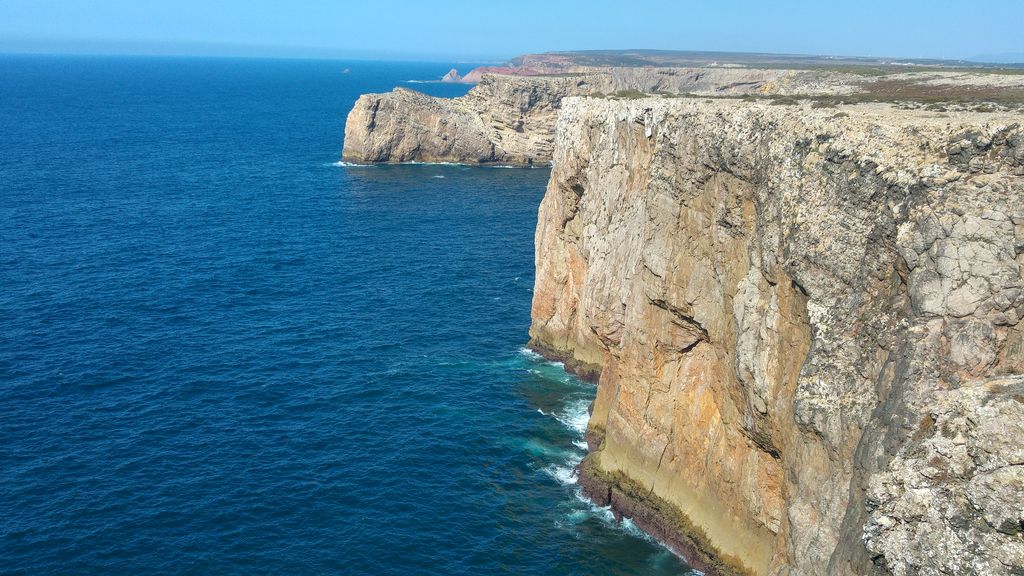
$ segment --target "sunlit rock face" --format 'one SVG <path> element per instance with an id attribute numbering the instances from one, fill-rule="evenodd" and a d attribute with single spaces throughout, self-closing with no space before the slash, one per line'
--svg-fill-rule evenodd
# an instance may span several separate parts
<path id="1" fill-rule="evenodd" d="M 622 94 L 630 98 L 642 92 L 671 94 L 696 93 L 718 96 L 794 94 L 842 94 L 851 90 L 849 75 L 809 71 L 745 69 L 592 67 L 561 75 L 541 76 L 519 76 L 500 74 L 468 75 L 463 80 L 479 83 L 464 96 L 457 98 L 432 97 L 409 89 L 398 88 L 388 93 L 362 95 L 357 101 L 346 122 L 343 160 L 358 163 L 442 162 L 472 164 L 547 165 L 551 160 L 554 147 L 555 125 L 562 99 L 570 96 Z M 451 81 L 457 79 L 449 73 L 445 78 Z"/>
<path id="2" fill-rule="evenodd" d="M 552 155 L 556 119 L 561 100 L 566 96 L 590 93 L 592 86 L 585 77 L 522 78 L 485 76 L 466 96 L 452 99 L 433 97 L 400 87 L 389 93 L 363 95 L 358 99 L 346 122 L 343 161 L 366 163 L 399 162 L 450 162 L 471 164 L 548 165 Z"/>
<path id="3" fill-rule="evenodd" d="M 992 113 L 931 114 L 878 104 L 817 108 L 729 100 L 568 98 L 562 102 L 554 146 L 552 176 L 539 212 L 531 345 L 578 368 L 600 370 L 600 383 L 589 426 L 591 454 L 581 467 L 581 483 L 591 498 L 609 504 L 711 572 L 769 574 L 1009 574 L 1024 564 L 1021 527 L 1024 500 L 1023 405 L 1024 335 L 1024 144 L 1019 115 Z"/>

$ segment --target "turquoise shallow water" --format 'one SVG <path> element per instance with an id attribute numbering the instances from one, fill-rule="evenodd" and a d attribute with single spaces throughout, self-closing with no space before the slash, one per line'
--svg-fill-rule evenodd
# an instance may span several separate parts
<path id="1" fill-rule="evenodd" d="M 522 349 L 529 322 L 536 212 L 548 171 L 444 166 L 338 167 L 344 116 L 360 92 L 386 90 L 406 79 L 440 77 L 450 65 L 238 60 L 1 57 L 0 62 L 0 406 L 0 573 L 14 574 L 684 574 L 687 568 L 667 551 L 578 497 L 571 466 L 582 456 L 582 430 L 594 389 Z M 466 88 L 418 83 L 416 88 L 452 96 Z"/>

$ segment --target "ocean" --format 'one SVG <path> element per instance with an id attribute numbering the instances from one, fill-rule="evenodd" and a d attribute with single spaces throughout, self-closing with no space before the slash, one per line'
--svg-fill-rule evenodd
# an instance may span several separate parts
<path id="1" fill-rule="evenodd" d="M 402 85 L 444 97 L 462 94 L 466 86 L 404 83 L 443 75 L 451 64 L 232 59 L 0 56 L 0 574 L 359 574 L 676 575 L 689 573 L 684 563 L 630 525 L 581 499 L 572 470 L 584 453 L 582 436 L 594 388 L 524 349 L 530 318 L 534 229 L 549 170 L 417 165 L 365 167 L 339 166 L 345 116 L 358 95 Z"/>

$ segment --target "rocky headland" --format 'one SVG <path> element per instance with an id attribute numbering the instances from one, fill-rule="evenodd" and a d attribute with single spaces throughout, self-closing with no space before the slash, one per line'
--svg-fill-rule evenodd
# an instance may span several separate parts
<path id="1" fill-rule="evenodd" d="M 1024 76 L 947 69 L 871 74 L 847 70 L 644 66 L 608 68 L 541 77 L 488 75 L 465 97 L 445 100 L 405 90 L 360 97 L 346 124 L 345 160 L 359 162 L 449 161 L 476 164 L 553 164 L 550 181 L 539 211 L 530 347 L 599 382 L 587 434 L 590 454 L 581 465 L 579 481 L 587 496 L 625 516 L 710 574 L 839 575 L 1024 574 L 1024 113 Z"/>
<path id="2" fill-rule="evenodd" d="M 751 94 L 770 96 L 843 94 L 852 91 L 856 75 L 836 72 L 718 68 L 606 68 L 577 73 L 545 76 L 485 74 L 465 96 L 457 98 L 432 97 L 406 88 L 398 88 L 388 93 L 363 95 L 357 101 L 346 121 L 343 161 L 359 163 L 446 162 L 488 165 L 548 165 L 552 160 L 555 123 L 563 99 L 569 96 L 628 98 L 657 93 L 666 96 L 684 94 L 736 97 Z"/>
<path id="3" fill-rule="evenodd" d="M 591 454 L 582 465 L 580 482 L 593 500 L 612 506 L 710 572 L 731 574 L 1006 574 L 1023 565 L 1024 419 L 1022 328 L 1024 313 L 1024 139 L 1019 116 L 969 113 L 948 116 L 872 103 L 828 109 L 726 100 L 650 99 L 619 101 L 573 98 L 562 104 L 551 180 L 539 214 L 531 346 L 601 372 L 588 432 Z"/>
<path id="4" fill-rule="evenodd" d="M 476 70 L 462 78 L 452 69 L 444 80 L 477 82 L 465 96 L 458 98 L 438 98 L 400 87 L 388 93 L 361 95 L 349 115 L 345 127 L 343 161 L 358 163 L 447 162 L 487 165 L 548 165 L 554 150 L 554 125 L 563 99 L 572 95 L 611 99 L 627 99 L 647 96 L 763 99 L 785 104 L 801 97 L 830 107 L 839 103 L 890 102 L 910 107 L 932 106 L 938 111 L 952 105 L 1008 110 L 1024 109 L 1024 72 L 996 74 L 982 71 L 940 68 L 907 71 L 905 67 L 871 68 L 832 65 L 798 69 L 725 66 L 595 66 L 592 58 L 577 61 L 558 54 L 548 61 L 524 60 L 510 68 L 493 68 L 500 73 Z"/>

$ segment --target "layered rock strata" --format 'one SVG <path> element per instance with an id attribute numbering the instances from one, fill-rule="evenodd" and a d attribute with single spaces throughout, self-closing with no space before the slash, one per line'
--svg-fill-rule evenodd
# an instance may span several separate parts
<path id="1" fill-rule="evenodd" d="M 1024 137 L 1020 115 L 971 113 L 940 115 L 877 104 L 820 108 L 728 100 L 568 98 L 561 103 L 551 180 L 539 212 L 531 345 L 544 353 L 601 372 L 587 437 L 593 451 L 581 467 L 581 483 L 590 496 L 624 514 L 711 572 L 765 574 L 1020 574 L 1024 567 L 1024 351 Z"/>

